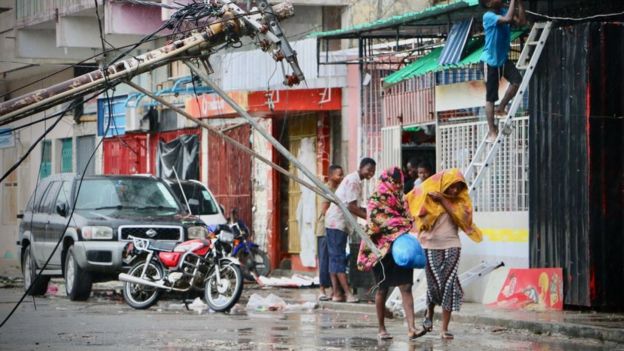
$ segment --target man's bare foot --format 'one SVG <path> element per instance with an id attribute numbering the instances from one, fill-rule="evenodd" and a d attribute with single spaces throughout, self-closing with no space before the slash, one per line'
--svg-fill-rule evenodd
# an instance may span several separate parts
<path id="1" fill-rule="evenodd" d="M 508 112 L 504 109 L 506 108 L 502 108 L 499 106 L 500 107 L 496 108 L 494 112 L 496 117 L 499 118 L 506 117 L 507 113 Z"/>
<path id="2" fill-rule="evenodd" d="M 489 132 L 487 137 L 486 142 L 493 143 L 495 142 L 498 135 L 498 130 L 494 130 L 496 131 L 491 131 Z"/>

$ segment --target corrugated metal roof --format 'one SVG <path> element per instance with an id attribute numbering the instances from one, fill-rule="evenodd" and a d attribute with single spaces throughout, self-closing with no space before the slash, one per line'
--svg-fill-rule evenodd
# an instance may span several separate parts
<path id="1" fill-rule="evenodd" d="M 442 47 L 435 48 L 428 54 L 422 57 L 401 69 L 384 78 L 384 87 L 388 87 L 404 80 L 423 75 L 427 73 L 440 71 L 451 68 L 463 67 L 469 65 L 479 63 L 483 50 L 483 37 L 475 37 L 468 40 L 465 51 L 469 53 L 465 58 L 461 60 L 456 64 L 440 65 L 438 61 L 442 52 Z M 523 34 L 524 30 L 513 31 L 511 37 L 511 41 L 515 40 Z"/>
<path id="2" fill-rule="evenodd" d="M 386 28 L 410 22 L 436 17 L 440 15 L 445 14 L 470 7 L 475 7 L 479 4 L 479 0 L 457 0 L 449 4 L 442 4 L 430 7 L 420 11 L 408 13 L 357 25 L 349 28 L 322 32 L 312 32 L 309 37 L 323 38 L 332 37 L 339 37 L 357 34 L 363 32 Z"/>
<path id="3" fill-rule="evenodd" d="M 473 21 L 473 17 L 454 24 L 453 25 L 449 33 L 448 38 L 440 57 L 438 61 L 439 65 L 454 64 L 459 62 L 469 36 Z"/>
<path id="4" fill-rule="evenodd" d="M 271 56 L 259 50 L 235 51 L 219 54 L 212 62 L 215 70 L 214 79 L 219 82 L 223 89 L 227 91 L 244 90 L 248 91 L 272 89 L 281 90 L 289 89 L 283 83 L 283 76 L 281 64 L 274 61 Z M 317 47 L 315 38 L 290 42 L 297 54 L 301 68 L 305 76 L 305 81 L 295 88 L 309 88 L 346 87 L 347 65 L 321 65 L 317 71 Z M 346 59 L 339 53 L 330 53 L 330 60 L 342 60 Z M 290 68 L 285 65 L 286 72 L 290 74 Z"/>

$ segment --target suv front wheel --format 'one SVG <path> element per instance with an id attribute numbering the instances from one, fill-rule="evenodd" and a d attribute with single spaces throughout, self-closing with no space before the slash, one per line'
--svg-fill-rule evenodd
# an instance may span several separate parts
<path id="1" fill-rule="evenodd" d="M 35 262 L 31 251 L 31 247 L 29 244 L 25 249 L 22 258 L 22 271 L 24 279 L 24 288 L 27 292 L 30 286 L 30 285 L 34 283 L 32 287 L 29 292 L 29 295 L 37 296 L 42 295 L 46 293 L 50 277 L 42 275 L 37 280 L 37 271 Z"/>
<path id="2" fill-rule="evenodd" d="M 88 299 L 90 295 L 92 286 L 92 282 L 90 274 L 81 269 L 74 256 L 73 246 L 70 246 L 67 252 L 65 261 L 64 270 L 65 283 L 67 296 L 73 301 L 82 301 Z"/>

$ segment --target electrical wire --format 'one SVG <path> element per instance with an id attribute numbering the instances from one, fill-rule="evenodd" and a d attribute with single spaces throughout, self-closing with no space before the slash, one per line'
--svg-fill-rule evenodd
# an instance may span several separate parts
<path id="1" fill-rule="evenodd" d="M 106 74 L 106 69 L 104 69 L 104 75 L 106 83 L 105 87 L 101 90 L 92 95 L 88 100 L 76 100 L 66 108 L 53 125 L 48 128 L 42 136 L 40 136 L 23 157 L 0 179 L 0 183 L 27 158 L 37 144 L 57 125 L 67 112 L 76 106 L 80 105 L 104 92 L 108 96 L 107 92 L 110 87 Z M 43 272 L 58 249 L 65 236 L 61 235 L 51 253 L 27 289 L 11 311 L 0 324 L 1 329 L 15 312 L 36 283 L 41 277 Z M 97 151 L 102 145 L 104 138 L 102 138 L 94 149 L 85 165 L 77 185 L 76 195 L 72 202 L 71 210 L 66 224 L 64 228 L 61 232 L 65 234 L 72 220 L 76 207 L 75 205 L 77 201 L 87 169 Z M 96 13 L 100 27 L 100 34 L 102 46 L 104 47 L 104 41 L 100 18 L 97 8 L 97 0 L 94 0 L 96 7 Z M 111 125 L 112 112 L 110 99 L 107 99 L 109 104 L 109 120 L 104 135 L 106 135 Z"/>
<path id="2" fill-rule="evenodd" d="M 12 316 L 23 301 L 29 294 L 33 287 L 41 277 L 42 273 L 46 268 L 63 240 L 65 236 L 60 236 L 60 237 L 48 258 L 35 276 L 30 285 L 25 291 L 22 296 L 10 312 L 0 324 L 0 329 L 4 326 Z M 42 136 L 38 138 L 36 142 L 31 147 L 12 169 L 16 168 L 27 158 L 29 154 L 40 141 L 54 128 L 67 112 L 77 106 L 85 103 L 86 102 L 77 100 L 71 104 L 63 111 L 61 115 L 55 123 L 47 129 Z M 72 203 L 75 204 L 78 198 L 85 173 L 88 166 L 92 160 L 95 154 L 101 145 L 103 138 L 102 138 L 91 154 L 86 164 L 79 181 L 77 191 Z M 75 209 L 75 206 L 71 206 L 72 209 L 69 215 L 68 220 L 62 232 L 66 232 L 72 220 Z M 100 94 L 103 91 L 98 91 L 90 97 L 92 98 Z M 7 173 L 0 181 L 5 179 L 9 173 Z M 37 199 L 34 197 L 33 201 Z"/>
<path id="3" fill-rule="evenodd" d="M 142 0 L 123 0 L 126 2 L 139 5 L 154 6 L 163 8 L 176 10 L 181 8 L 180 6 L 174 7 L 175 6 L 165 4 Z"/>
<path id="4" fill-rule="evenodd" d="M 624 11 L 617 13 L 599 14 L 580 18 L 564 17 L 551 16 L 538 13 L 527 10 L 525 12 L 534 16 L 545 18 L 550 20 L 569 21 L 574 21 L 576 22 L 585 21 L 598 18 L 604 18 L 620 16 L 624 16 Z"/>
<path id="5" fill-rule="evenodd" d="M 29 83 L 13 89 L 1 95 L 0 94 L 0 99 L 4 98 L 17 91 L 21 90 L 38 83 L 63 72 L 71 68 L 76 67 L 84 66 L 85 63 L 98 57 L 118 50 L 109 49 L 91 56 L 76 63 L 72 64 L 68 63 L 68 67 L 58 70 Z M 123 49 L 130 48 L 113 60 L 112 59 L 111 64 L 123 57 L 133 50 L 142 45 L 150 42 L 169 37 L 169 35 L 154 37 L 158 33 L 163 30 L 173 26 L 168 20 L 154 32 L 144 37 L 138 42 L 118 47 L 116 49 Z M 198 26 L 196 27 L 189 28 L 182 30 L 181 28 L 177 33 L 178 35 L 185 34 L 201 29 L 204 26 Z M 234 14 L 232 18 L 240 18 L 255 14 L 262 13 L 259 11 L 252 11 L 244 14 Z M 232 19 L 221 19 L 210 23 L 213 24 L 224 23 Z M 193 21 L 197 21 L 196 17 Z M 176 16 L 176 23 L 178 20 Z"/>

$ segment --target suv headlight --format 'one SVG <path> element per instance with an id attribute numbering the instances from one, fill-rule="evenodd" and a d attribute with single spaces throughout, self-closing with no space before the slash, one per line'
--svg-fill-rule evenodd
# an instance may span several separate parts
<path id="1" fill-rule="evenodd" d="M 113 230 L 111 227 L 103 226 L 87 226 L 82 228 L 81 232 L 82 236 L 85 240 L 108 240 L 113 239 Z"/>
<path id="2" fill-rule="evenodd" d="M 187 232 L 188 234 L 188 239 L 205 239 L 208 235 L 208 230 L 203 226 L 192 226 L 194 227 L 189 227 Z"/>

